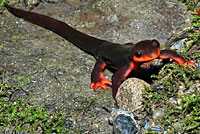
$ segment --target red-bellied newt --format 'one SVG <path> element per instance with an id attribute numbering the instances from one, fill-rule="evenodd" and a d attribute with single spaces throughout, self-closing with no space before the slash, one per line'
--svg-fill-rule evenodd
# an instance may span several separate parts
<path id="1" fill-rule="evenodd" d="M 95 92 L 99 86 L 104 90 L 106 90 L 108 85 L 112 87 L 113 96 L 116 101 L 116 95 L 119 87 L 122 82 L 131 72 L 133 70 L 137 68 L 143 64 L 147 64 L 155 59 L 172 59 L 178 63 L 184 66 L 189 65 L 195 67 L 195 63 L 191 60 L 187 62 L 182 56 L 178 55 L 175 51 L 169 50 L 160 50 L 160 43 L 156 40 L 147 40 L 141 41 L 135 44 L 130 43 L 124 44 L 119 44 L 110 42 L 93 37 L 83 33 L 71 27 L 67 24 L 61 21 L 51 18 L 47 16 L 32 12 L 26 11 L 20 9 L 14 8 L 6 4 L 5 6 L 9 12 L 17 17 L 22 18 L 27 21 L 37 25 L 54 32 L 69 41 L 82 50 L 94 56 L 97 61 L 95 65 L 91 74 L 91 86 Z M 107 80 L 104 76 L 103 72 L 106 66 L 112 66 L 118 69 L 112 76 L 112 81 Z"/>

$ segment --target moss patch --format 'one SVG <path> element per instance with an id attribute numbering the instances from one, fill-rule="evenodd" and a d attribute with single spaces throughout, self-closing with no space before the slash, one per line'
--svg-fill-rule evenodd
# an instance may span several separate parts
<path id="1" fill-rule="evenodd" d="M 185 68 L 179 65 L 172 63 L 173 64 L 168 64 L 163 67 L 158 75 L 151 76 L 157 78 L 155 85 L 158 85 L 157 88 L 151 88 L 147 89 L 143 92 L 144 102 L 144 110 L 150 115 L 152 115 L 152 107 L 157 106 L 157 104 L 161 104 L 158 106 L 165 108 L 165 114 L 164 119 L 160 122 L 165 131 L 172 133 L 198 133 L 200 130 L 200 90 L 200 75 L 199 68 L 193 68 L 189 66 Z M 187 38 L 188 39 L 185 43 L 185 49 L 182 55 L 188 59 L 194 59 L 199 66 L 200 50 L 199 52 L 200 46 L 200 35 L 199 30 L 200 16 L 193 16 L 191 20 L 192 22 L 192 27 L 188 30 L 192 31 Z"/>
<path id="2" fill-rule="evenodd" d="M 8 82 L 4 75 L 3 71 L 1 71 L 0 84 L 0 132 L 4 133 L 4 132 L 8 131 L 14 133 L 20 132 L 27 133 L 50 133 L 54 132 L 59 133 L 66 133 L 70 128 L 65 127 L 66 119 L 66 112 L 67 111 L 63 110 L 56 112 L 50 112 L 45 109 L 31 103 L 30 98 L 30 97 L 23 98 L 19 98 L 15 100 L 14 101 L 10 99 L 13 93 L 17 90 L 24 87 L 28 81 L 32 81 L 30 77 L 21 77 L 15 78 L 9 81 L 12 81 L 12 83 Z"/>

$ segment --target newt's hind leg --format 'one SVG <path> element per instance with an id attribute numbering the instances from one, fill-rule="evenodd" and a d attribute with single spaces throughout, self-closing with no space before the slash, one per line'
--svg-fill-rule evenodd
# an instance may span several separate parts
<path id="1" fill-rule="evenodd" d="M 196 67 L 195 62 L 196 61 L 191 60 L 187 61 L 181 56 L 175 52 L 170 50 L 161 50 L 160 56 L 157 58 L 162 59 L 170 59 L 168 58 L 172 59 L 178 63 L 183 65 L 184 67 L 189 65 L 195 67 Z"/>
<path id="2" fill-rule="evenodd" d="M 93 69 L 91 76 L 91 85 L 90 85 L 93 89 L 95 92 L 99 86 L 100 87 L 104 90 L 108 89 L 107 88 L 107 86 L 105 85 L 107 85 L 111 86 L 112 84 L 111 82 L 104 77 L 103 72 L 106 66 L 106 64 L 103 60 L 102 58 L 99 58 L 96 63 Z"/>

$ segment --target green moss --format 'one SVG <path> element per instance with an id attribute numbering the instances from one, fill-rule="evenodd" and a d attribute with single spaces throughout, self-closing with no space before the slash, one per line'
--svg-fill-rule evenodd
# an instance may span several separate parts
<path id="1" fill-rule="evenodd" d="M 8 0 L 0 0 L 0 9 L 3 7 L 4 3 L 8 2 Z"/>
<path id="2" fill-rule="evenodd" d="M 19 2 L 23 0 L 21 0 L 0 0 L 0 12 L 3 8 L 5 3 L 9 3 L 14 4 L 12 3 L 16 4 L 18 4 L 21 3 Z"/>
<path id="3" fill-rule="evenodd" d="M 197 11 L 198 7 L 198 2 L 200 1 L 196 0 L 176 0 L 179 1 L 187 5 L 188 10 Z"/>
<path id="4" fill-rule="evenodd" d="M 7 44 L 3 44 L 5 43 L 1 44 L 0 45 L 0 51 L 5 49 L 7 46 Z"/>
<path id="5" fill-rule="evenodd" d="M 48 112 L 47 110 L 38 106 L 35 106 L 30 103 L 29 99 L 25 100 L 26 99 L 20 99 L 14 102 L 10 101 L 6 101 L 6 103 L 1 97 L 0 99 L 0 105 L 1 103 L 0 110 L 0 124 L 1 130 L 7 130 L 15 132 L 18 131 L 22 131 L 28 133 L 34 133 L 32 132 L 41 133 L 49 133 L 56 132 L 58 133 L 63 132 L 61 133 L 67 132 L 67 128 L 65 126 L 65 111 L 61 111 L 56 113 L 56 114 Z"/>
<path id="6" fill-rule="evenodd" d="M 158 75 L 151 76 L 157 79 L 155 85 L 161 85 L 165 88 L 154 88 L 146 89 L 143 93 L 144 101 L 144 110 L 150 115 L 152 115 L 152 106 L 155 106 L 157 104 L 161 104 L 160 106 L 165 108 L 165 114 L 164 118 L 161 123 L 162 127 L 169 133 L 198 133 L 200 130 L 200 93 L 199 89 L 200 75 L 199 70 L 190 66 L 186 67 L 181 66 L 175 63 L 167 64 L 161 69 Z M 193 31 L 188 35 L 187 43 L 185 43 L 185 50 L 180 54 L 189 59 L 194 59 L 195 61 L 199 61 L 200 55 L 199 49 L 200 43 L 200 33 L 198 32 L 199 26 L 198 28 L 195 26 L 199 25 L 200 18 L 199 16 L 195 16 L 191 19 L 193 27 L 189 30 Z M 172 99 L 176 102 L 174 105 Z"/>
<path id="7" fill-rule="evenodd" d="M 191 67 L 189 67 L 183 68 L 176 64 L 167 64 L 161 71 L 158 76 L 153 76 L 157 78 L 158 78 L 157 85 L 162 85 L 166 88 L 158 89 L 151 89 L 153 88 L 148 89 L 143 92 L 144 96 L 144 107 L 147 112 L 151 115 L 152 113 L 151 107 L 156 104 L 163 103 L 162 106 L 164 106 L 166 110 L 164 119 L 162 122 L 162 126 L 169 132 L 191 132 L 189 131 L 195 132 L 200 131 L 200 123 L 198 123 L 200 118 L 199 119 L 200 113 L 200 91 L 197 90 L 198 86 L 198 84 L 191 84 L 191 81 L 196 80 L 200 80 L 200 74 L 198 70 Z M 185 87 L 184 92 L 191 90 L 189 94 L 184 94 L 178 93 L 180 89 L 180 84 Z M 178 103 L 178 100 L 182 102 L 179 103 L 175 106 L 170 103 L 172 103 L 170 99 L 171 98 L 175 99 Z"/>
<path id="8" fill-rule="evenodd" d="M 19 132 L 30 133 L 50 133 L 54 132 L 59 133 L 66 133 L 70 129 L 65 127 L 66 113 L 65 109 L 58 112 L 50 112 L 45 109 L 46 108 L 42 108 L 39 106 L 35 105 L 30 101 L 31 97 L 22 98 L 16 99 L 18 100 L 13 101 L 9 99 L 11 95 L 15 90 L 20 88 L 24 88 L 28 82 L 32 81 L 32 77 L 21 77 L 13 78 L 12 80 L 12 84 L 8 83 L 3 72 L 4 71 L 1 71 L 0 84 L 0 128 L 1 132 L 7 131 L 15 133 Z"/>

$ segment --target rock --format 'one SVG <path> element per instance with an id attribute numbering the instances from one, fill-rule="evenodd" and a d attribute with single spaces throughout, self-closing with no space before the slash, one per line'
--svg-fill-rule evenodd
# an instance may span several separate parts
<path id="1" fill-rule="evenodd" d="M 118 90 L 117 96 L 116 96 L 119 108 L 125 110 L 133 112 L 134 111 L 140 108 L 141 108 L 142 104 L 142 91 L 145 90 L 146 87 L 150 87 L 150 85 L 144 81 L 136 78 L 130 78 L 128 79 L 122 83 Z"/>
<path id="2" fill-rule="evenodd" d="M 28 7 L 34 7 L 34 6 L 39 4 L 41 2 L 38 0 L 24 0 L 25 6 Z"/>
<path id="3" fill-rule="evenodd" d="M 10 95 L 10 100 L 12 101 L 16 101 L 17 99 L 24 98 L 29 96 L 29 93 L 24 90 L 21 88 L 17 89 Z"/>
<path id="4" fill-rule="evenodd" d="M 138 131 L 138 126 L 136 122 L 132 113 L 130 112 L 118 109 L 113 109 L 112 113 L 111 111 L 111 116 L 109 118 L 110 123 L 113 124 L 113 130 L 114 134 L 136 134 Z"/>
<path id="5" fill-rule="evenodd" d="M 94 27 L 98 28 L 99 32 L 103 38 L 109 38 L 106 40 L 110 40 L 115 42 L 124 43 L 131 42 L 135 43 L 141 40 L 150 39 L 158 39 L 162 46 L 172 34 L 181 31 L 185 26 L 190 24 L 186 20 L 190 18 L 190 14 L 186 12 L 186 7 L 170 2 L 166 2 L 162 0 L 155 0 L 151 1 L 143 0 L 137 1 L 139 0 L 101 0 L 93 3 L 92 2 L 91 9 L 87 10 L 87 13 L 92 12 L 90 17 L 90 22 L 94 20 L 97 25 L 94 25 Z M 98 19 L 92 19 L 92 17 L 98 15 L 96 12 L 100 13 Z"/>
<path id="6" fill-rule="evenodd" d="M 163 108 L 156 108 L 153 112 L 153 116 L 152 117 L 155 122 L 159 122 L 163 119 L 164 115 L 164 113 L 165 109 Z"/>

